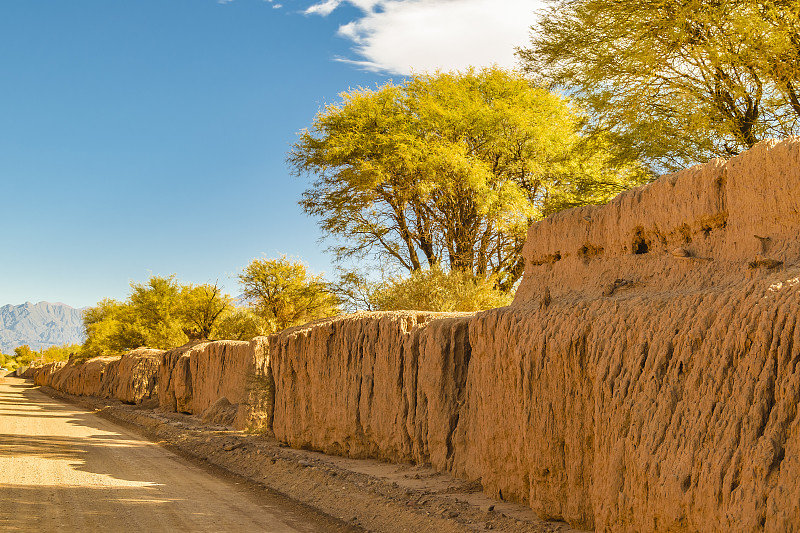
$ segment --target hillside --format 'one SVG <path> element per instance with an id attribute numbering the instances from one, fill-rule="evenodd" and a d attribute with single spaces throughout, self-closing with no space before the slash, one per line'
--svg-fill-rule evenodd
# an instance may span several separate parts
<path id="1" fill-rule="evenodd" d="M 0 349 L 3 353 L 10 354 L 16 346 L 27 344 L 35 350 L 52 346 L 75 343 L 82 343 L 84 339 L 81 310 L 59 303 L 40 302 L 36 304 L 27 302 L 21 305 L 7 305 L 0 307 Z"/>

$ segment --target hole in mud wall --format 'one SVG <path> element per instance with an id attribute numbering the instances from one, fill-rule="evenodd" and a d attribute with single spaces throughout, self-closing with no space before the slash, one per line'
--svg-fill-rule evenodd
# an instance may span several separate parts
<path id="1" fill-rule="evenodd" d="M 637 228 L 634 234 L 632 244 L 632 252 L 637 255 L 641 254 L 645 254 L 649 252 L 649 245 L 644 237 L 642 228 Z"/>
<path id="2" fill-rule="evenodd" d="M 540 266 L 546 264 L 553 264 L 561 260 L 561 256 L 560 252 L 555 252 L 555 254 L 546 255 L 537 259 L 531 260 L 530 263 L 531 266 Z"/>
<path id="3" fill-rule="evenodd" d="M 584 263 L 588 263 L 593 257 L 598 256 L 603 254 L 604 250 L 603 246 L 595 246 L 591 244 L 586 243 L 578 250 L 577 255 Z"/>

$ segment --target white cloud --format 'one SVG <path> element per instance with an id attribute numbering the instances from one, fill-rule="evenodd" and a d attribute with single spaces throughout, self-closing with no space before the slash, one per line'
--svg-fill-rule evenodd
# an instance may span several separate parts
<path id="1" fill-rule="evenodd" d="M 341 0 L 325 0 L 325 1 L 311 6 L 303 12 L 307 15 L 315 14 L 316 15 L 327 16 L 337 8 L 342 2 Z"/>
<path id="2" fill-rule="evenodd" d="M 328 15 L 346 1 L 362 10 L 363 16 L 339 27 L 339 34 L 355 43 L 354 51 L 359 58 L 338 58 L 368 69 L 401 74 L 439 69 L 446 70 L 464 69 L 469 66 L 488 66 L 494 64 L 507 68 L 515 67 L 514 47 L 528 44 L 530 27 L 537 19 L 536 11 L 544 6 L 544 0 L 326 0 L 307 9 L 306 14 Z"/>

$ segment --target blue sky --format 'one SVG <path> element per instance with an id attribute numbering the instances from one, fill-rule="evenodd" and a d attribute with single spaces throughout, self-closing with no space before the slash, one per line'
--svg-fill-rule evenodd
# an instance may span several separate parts
<path id="1" fill-rule="evenodd" d="M 513 66 L 513 44 L 524 45 L 538 2 L 527 0 L 272 0 L 29 0 L 0 2 L 0 203 L 4 230 L 0 234 L 0 304 L 57 300 L 81 308 L 106 297 L 125 299 L 131 282 L 175 273 L 182 282 L 220 282 L 230 294 L 239 292 L 235 277 L 253 258 L 285 254 L 303 259 L 315 273 L 334 271 L 314 219 L 307 217 L 296 203 L 308 182 L 291 176 L 284 157 L 300 129 L 309 126 L 316 112 L 347 88 L 401 80 L 404 74 L 436 68 L 457 69 L 471 64 Z"/>

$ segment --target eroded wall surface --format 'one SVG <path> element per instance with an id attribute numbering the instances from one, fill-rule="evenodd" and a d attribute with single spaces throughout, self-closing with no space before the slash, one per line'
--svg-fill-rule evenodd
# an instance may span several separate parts
<path id="1" fill-rule="evenodd" d="M 225 398 L 236 410 L 234 425 L 241 429 L 269 429 L 274 394 L 269 366 L 268 340 L 262 336 L 251 341 L 219 341 L 195 343 L 168 351 L 161 358 L 158 374 L 160 407 L 165 410 L 201 415 L 221 398 Z"/>
<path id="2" fill-rule="evenodd" d="M 295 447 L 315 449 L 356 458 L 373 457 L 400 462 L 430 462 L 443 469 L 453 461 L 454 451 L 451 442 L 463 396 L 469 359 L 468 326 L 471 315 L 422 312 L 376 312 L 355 314 L 320 321 L 283 332 L 270 338 L 270 356 L 276 391 L 273 427 L 276 437 Z"/>
<path id="3" fill-rule="evenodd" d="M 31 375 L 37 385 L 48 386 L 69 394 L 117 399 L 129 403 L 139 403 L 157 396 L 157 370 L 163 351 L 144 348 L 139 348 L 121 356 L 97 357 L 86 360 L 71 359 L 67 362 L 55 362 L 32 368 Z"/>
<path id="4" fill-rule="evenodd" d="M 116 372 L 109 369 L 108 375 L 112 377 L 111 389 L 113 393 L 104 397 L 112 397 L 127 403 L 140 403 L 147 400 L 156 399 L 158 395 L 158 371 L 162 355 L 165 351 L 145 348 L 139 348 L 122 356 L 117 363 L 110 363 L 118 365 Z M 115 381 L 112 376 L 116 376 Z"/>
<path id="5" fill-rule="evenodd" d="M 525 249 L 526 272 L 513 306 L 480 314 L 469 326 L 472 350 L 463 433 L 475 448 L 463 464 L 463 475 L 482 478 L 486 491 L 526 501 L 543 516 L 563 517 L 571 523 L 604 531 L 797 531 L 800 526 L 800 422 L 796 416 L 800 396 L 800 330 L 797 326 L 800 298 L 800 141 L 793 139 L 779 143 L 766 142 L 727 162 L 717 161 L 661 178 L 653 184 L 626 192 L 607 205 L 568 210 L 531 227 Z"/>
<path id="6" fill-rule="evenodd" d="M 560 213 L 530 227 L 525 250 L 526 272 L 513 305 L 467 317 L 445 319 L 420 313 L 363 314 L 324 321 L 278 335 L 271 348 L 276 385 L 275 434 L 292 445 L 352 456 L 429 463 L 468 479 L 481 479 L 487 494 L 528 503 L 542 516 L 601 531 L 796 531 L 800 526 L 798 453 L 800 446 L 797 406 L 800 401 L 800 329 L 795 327 L 800 301 L 800 140 L 766 142 L 727 162 L 719 160 L 664 177 L 649 185 L 625 192 L 607 205 L 580 208 Z"/>

